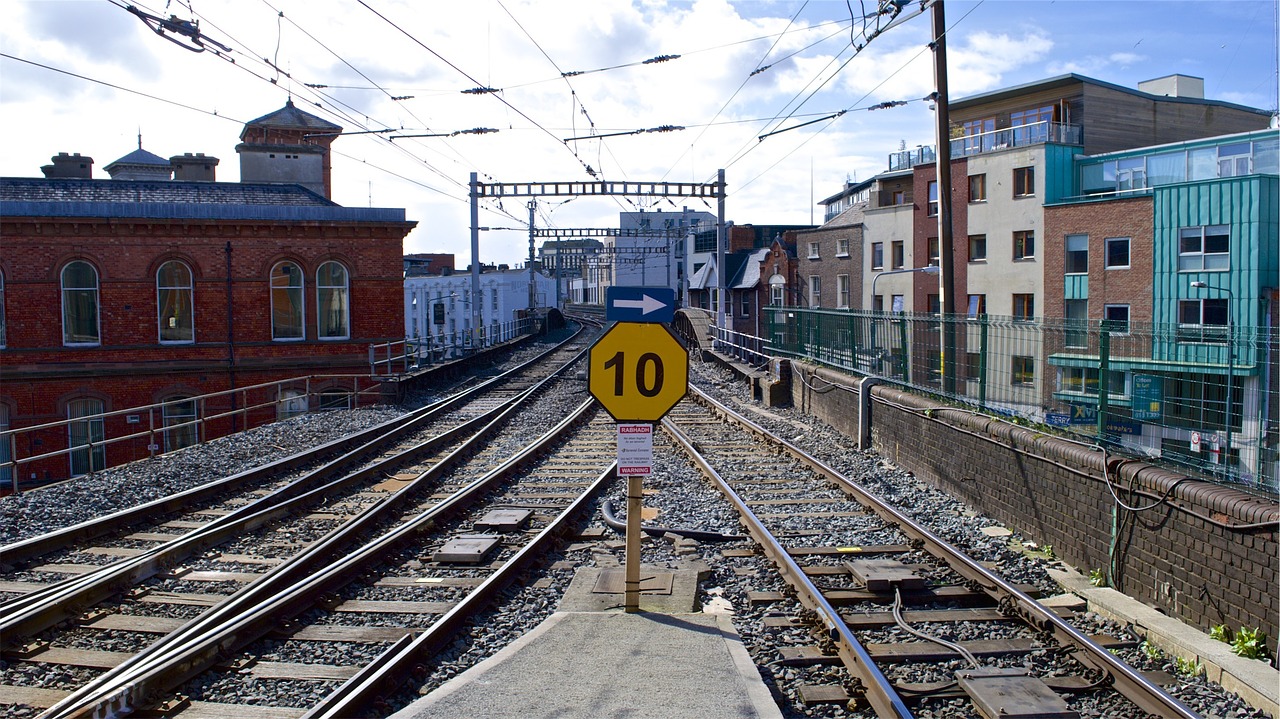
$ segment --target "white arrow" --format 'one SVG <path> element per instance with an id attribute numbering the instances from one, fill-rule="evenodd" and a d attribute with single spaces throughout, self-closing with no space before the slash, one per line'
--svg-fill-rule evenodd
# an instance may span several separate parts
<path id="1" fill-rule="evenodd" d="M 652 312 L 665 308 L 666 304 L 662 301 L 642 293 L 642 298 L 638 300 L 616 299 L 614 303 L 615 307 L 619 308 L 634 309 L 640 309 L 642 315 L 646 315 Z"/>

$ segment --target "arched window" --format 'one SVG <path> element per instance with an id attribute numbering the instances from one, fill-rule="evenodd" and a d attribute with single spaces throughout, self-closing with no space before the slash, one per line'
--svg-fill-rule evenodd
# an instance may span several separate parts
<path id="1" fill-rule="evenodd" d="M 178 396 L 165 401 L 162 407 L 164 446 L 164 451 L 168 452 L 197 444 L 199 440 L 196 409 L 196 403 L 188 397 Z"/>
<path id="2" fill-rule="evenodd" d="M 100 344 L 98 276 L 96 271 L 88 262 L 72 261 L 63 268 L 61 276 L 64 346 L 88 346 Z"/>
<path id="3" fill-rule="evenodd" d="M 304 339 L 304 281 L 301 268 L 293 262 L 281 262 L 274 267 L 271 274 L 271 296 L 272 340 L 297 340 Z"/>
<path id="4" fill-rule="evenodd" d="M 102 400 L 87 398 L 70 401 L 67 406 L 67 415 L 69 420 L 80 420 L 68 422 L 71 476 L 78 476 L 105 469 L 104 420 L 100 415 L 104 410 Z"/>
<path id="5" fill-rule="evenodd" d="M 159 342 L 164 343 L 194 343 L 193 308 L 193 290 L 192 273 L 188 266 L 181 261 L 166 261 L 157 271 L 157 298 L 159 329 Z"/>
<path id="6" fill-rule="evenodd" d="M 321 339 L 346 339 L 350 338 L 348 272 L 342 264 L 332 261 L 321 264 L 317 272 L 317 336 Z"/>

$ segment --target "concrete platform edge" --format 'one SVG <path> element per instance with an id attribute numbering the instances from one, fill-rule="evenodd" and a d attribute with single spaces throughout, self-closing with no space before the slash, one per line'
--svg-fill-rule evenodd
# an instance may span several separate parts
<path id="1" fill-rule="evenodd" d="M 434 691 L 391 715 L 388 719 L 415 719 L 419 716 L 423 702 L 434 702 L 439 701 L 479 680 L 562 622 L 576 614 L 601 614 L 597 612 L 555 612 L 533 629 L 527 632 L 493 655 L 454 677 Z M 714 616 L 719 633 L 724 641 L 733 665 L 746 684 L 747 698 L 757 711 L 760 719 L 782 719 L 782 714 L 727 614 L 706 614 L 703 616 Z"/>
<path id="2" fill-rule="evenodd" d="M 551 615 L 532 630 L 524 634 L 493 655 L 454 677 L 428 695 L 437 700 L 463 688 L 468 682 L 473 681 L 496 667 L 567 617 L 569 613 L 557 612 Z M 415 702 L 389 717 L 389 719 L 413 719 L 419 713 L 415 708 L 419 702 Z"/>
<path id="3" fill-rule="evenodd" d="M 1232 653 L 1229 645 L 1211 638 L 1203 632 L 1113 589 L 1093 586 L 1085 575 L 1070 569 L 1048 569 L 1049 576 L 1066 590 L 1084 599 L 1090 610 L 1104 617 L 1123 623 L 1132 623 L 1140 634 L 1166 654 L 1201 663 L 1208 679 L 1237 694 L 1251 706 L 1280 718 L 1280 672 L 1263 661 L 1242 658 Z"/>

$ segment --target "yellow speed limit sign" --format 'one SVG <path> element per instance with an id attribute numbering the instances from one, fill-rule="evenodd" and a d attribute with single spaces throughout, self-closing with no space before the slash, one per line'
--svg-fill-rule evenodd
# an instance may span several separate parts
<path id="1" fill-rule="evenodd" d="M 686 395 L 688 380 L 688 353 L 664 324 L 620 322 L 608 330 L 592 347 L 589 353 L 588 383 L 590 392 L 613 418 L 620 422 L 650 422 L 659 420 Z"/>

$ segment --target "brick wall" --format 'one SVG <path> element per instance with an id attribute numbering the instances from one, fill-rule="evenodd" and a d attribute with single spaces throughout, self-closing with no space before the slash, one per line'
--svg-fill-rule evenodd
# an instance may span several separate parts
<path id="1" fill-rule="evenodd" d="M 368 373 L 368 345 L 403 338 L 402 240 L 414 223 L 185 221 L 85 218 L 9 218 L 0 223 L 0 269 L 5 277 L 6 346 L 0 350 L 0 397 L 13 429 L 66 419 L 68 402 L 82 398 L 98 398 L 108 412 L 304 375 Z M 60 270 L 71 260 L 86 261 L 97 270 L 101 345 L 89 347 L 64 347 L 62 337 Z M 167 260 L 182 260 L 193 272 L 194 344 L 159 344 L 156 271 Z M 272 341 L 269 275 L 274 264 L 284 259 L 298 263 L 304 275 L 305 340 L 293 342 Z M 328 260 L 341 262 L 348 270 L 350 339 L 320 341 L 317 336 L 316 270 Z M 18 458 L 64 449 L 67 443 L 65 426 L 19 440 Z M 62 478 L 67 473 L 67 457 L 58 457 L 21 469 L 22 481 Z M 151 439 L 140 438 L 107 447 L 108 465 L 145 456 Z M 123 417 L 107 418 L 107 437 L 117 437 L 149 428 L 149 416 L 132 425 Z M 275 419 L 274 397 L 237 398 L 268 405 L 235 422 L 255 424 Z M 210 438 L 231 430 L 231 419 L 209 424 Z"/>
<path id="2" fill-rule="evenodd" d="M 1129 304 L 1131 322 L 1152 322 L 1152 287 L 1154 247 L 1152 197 L 1135 198 L 1046 207 L 1044 211 L 1044 317 L 1063 317 L 1065 237 L 1071 234 L 1086 234 L 1088 238 L 1088 316 L 1092 321 L 1102 319 L 1104 306 L 1108 304 Z M 1106 269 L 1106 238 L 1130 237 L 1129 269 Z"/>
<path id="3" fill-rule="evenodd" d="M 1103 477 L 1103 462 L 1099 453 L 1010 424 L 965 412 L 946 412 L 944 407 L 885 385 L 872 388 L 871 430 L 873 446 L 883 457 L 1014 529 L 1024 537 L 1053 547 L 1057 556 L 1084 572 L 1108 568 L 1114 500 Z M 1279 631 L 1280 596 L 1275 589 L 1280 570 L 1280 539 L 1277 535 L 1278 504 L 1205 482 L 1183 481 L 1183 476 L 1137 461 L 1111 457 L 1106 465 L 1113 483 L 1129 505 L 1146 506 L 1167 495 L 1169 501 L 1139 513 L 1120 512 L 1116 584 L 1121 591 L 1207 632 L 1211 625 L 1262 627 L 1274 654 Z M 793 361 L 792 397 L 796 408 L 824 420 L 856 437 L 857 398 L 855 379 L 832 371 Z M 1137 487 L 1139 495 L 1127 495 L 1120 488 Z"/>

